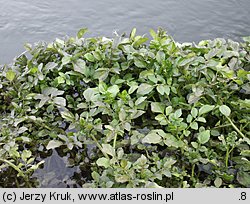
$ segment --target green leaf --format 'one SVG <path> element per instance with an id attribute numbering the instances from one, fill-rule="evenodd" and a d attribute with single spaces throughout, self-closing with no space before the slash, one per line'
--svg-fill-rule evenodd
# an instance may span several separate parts
<path id="1" fill-rule="evenodd" d="M 198 140 L 200 144 L 204 144 L 208 142 L 210 138 L 210 130 L 207 130 L 203 131 L 199 133 L 198 134 Z"/>
<path id="2" fill-rule="evenodd" d="M 58 84 L 62 84 L 65 83 L 65 79 L 62 77 L 60 76 L 56 78 Z"/>
<path id="3" fill-rule="evenodd" d="M 179 141 L 176 137 L 169 133 L 166 133 L 165 137 L 164 138 L 164 142 L 167 146 L 172 147 L 178 148 L 183 146 L 183 142 L 181 140 Z"/>
<path id="4" fill-rule="evenodd" d="M 93 51 L 93 53 L 92 51 L 93 55 L 97 61 L 101 61 L 102 59 L 102 53 L 99 51 Z"/>
<path id="5" fill-rule="evenodd" d="M 131 129 L 131 124 L 127 122 L 124 124 L 124 129 L 128 131 L 132 130 Z"/>
<path id="6" fill-rule="evenodd" d="M 22 160 L 26 162 L 28 158 L 30 158 L 32 154 L 33 153 L 29 150 L 23 150 L 22 154 L 21 155 Z"/>
<path id="7" fill-rule="evenodd" d="M 157 37 L 157 36 L 156 32 L 152 29 L 150 29 L 150 34 L 153 39 L 156 39 Z"/>
<path id="8" fill-rule="evenodd" d="M 108 168 L 110 166 L 110 162 L 109 159 L 102 157 L 103 158 L 99 158 L 96 162 L 96 163 L 98 166 L 102 166 L 106 168 Z"/>
<path id="9" fill-rule="evenodd" d="M 107 68 L 100 68 L 96 70 L 94 74 L 94 78 L 96 79 L 100 79 L 98 80 L 102 81 L 106 80 L 109 74 L 110 70 Z"/>
<path id="10" fill-rule="evenodd" d="M 172 106 L 168 106 L 167 108 L 166 106 L 165 113 L 166 117 L 167 116 L 171 113 L 172 113 L 173 109 Z"/>
<path id="11" fill-rule="evenodd" d="M 237 174 L 237 181 L 242 185 L 245 187 L 249 188 L 250 184 L 250 174 L 247 172 L 239 171 Z"/>
<path id="12" fill-rule="evenodd" d="M 160 51 L 157 52 L 156 57 L 157 62 L 160 64 L 165 60 L 165 53 L 164 52 L 160 50 Z"/>
<path id="13" fill-rule="evenodd" d="M 113 157 L 115 157 L 115 149 L 109 144 L 102 144 L 102 151 L 107 154 Z"/>
<path id="14" fill-rule="evenodd" d="M 167 95 L 171 94 L 170 93 L 170 87 L 167 85 L 163 85 L 161 84 L 156 87 L 156 88 L 158 92 L 162 95 L 166 94 Z"/>
<path id="15" fill-rule="evenodd" d="M 78 31 L 77 36 L 79 39 L 83 37 L 83 35 L 89 30 L 87 28 L 83 28 Z"/>
<path id="16" fill-rule="evenodd" d="M 105 84 L 103 81 L 100 81 L 98 86 L 99 90 L 100 93 L 105 94 L 107 90 L 108 86 L 107 88 L 106 82 Z"/>
<path id="17" fill-rule="evenodd" d="M 196 122 L 192 122 L 190 125 L 191 128 L 195 130 L 198 130 L 198 123 Z"/>
<path id="18" fill-rule="evenodd" d="M 197 142 L 196 142 L 191 142 L 192 148 L 193 146 L 196 150 L 199 146 Z"/>
<path id="19" fill-rule="evenodd" d="M 12 82 L 14 79 L 16 75 L 16 73 L 14 71 L 10 70 L 6 73 L 6 78 L 10 81 Z"/>
<path id="20" fill-rule="evenodd" d="M 97 182 L 99 182 L 100 178 L 100 175 L 95 171 L 94 170 L 91 174 L 92 178 Z"/>
<path id="21" fill-rule="evenodd" d="M 62 66 L 68 64 L 70 61 L 71 63 L 71 56 L 64 56 L 62 59 Z"/>
<path id="22" fill-rule="evenodd" d="M 195 58 L 184 58 L 180 60 L 178 65 L 180 66 L 184 66 L 192 62 L 192 60 L 193 62 Z"/>
<path id="23" fill-rule="evenodd" d="M 32 44 L 29 43 L 25 43 L 24 46 L 25 49 L 30 52 L 31 50 L 32 52 Z"/>
<path id="24" fill-rule="evenodd" d="M 187 123 L 191 123 L 193 119 L 193 116 L 190 114 L 189 113 L 186 119 Z"/>
<path id="25" fill-rule="evenodd" d="M 36 94 L 34 97 L 34 99 L 40 99 L 40 101 L 38 105 L 38 108 L 40 108 L 44 106 L 44 104 L 50 100 L 50 97 L 46 96 L 42 94 Z"/>
<path id="26" fill-rule="evenodd" d="M 148 182 L 150 181 L 146 182 L 145 187 L 146 188 L 163 188 L 163 187 L 158 185 L 158 184 L 154 182 Z"/>
<path id="27" fill-rule="evenodd" d="M 215 106 L 213 105 L 203 105 L 199 110 L 199 116 L 209 112 L 213 110 Z"/>
<path id="28" fill-rule="evenodd" d="M 160 113 L 164 113 L 165 106 L 161 103 L 157 102 L 152 102 L 151 105 L 151 111 L 153 112 Z"/>
<path id="29" fill-rule="evenodd" d="M 87 78 L 88 74 L 88 69 L 86 68 L 86 64 L 84 60 L 80 59 L 79 59 L 73 64 L 74 70 L 75 71 L 85 75 Z"/>
<path id="30" fill-rule="evenodd" d="M 243 37 L 243 40 L 246 42 L 250 43 L 250 36 L 245 36 L 247 37 Z"/>
<path id="31" fill-rule="evenodd" d="M 219 188 L 222 184 L 222 182 L 223 182 L 221 178 L 217 177 L 214 182 L 215 186 L 215 187 Z"/>
<path id="32" fill-rule="evenodd" d="M 161 142 L 162 141 L 162 137 L 156 133 L 154 132 L 148 134 L 142 139 L 142 143 L 156 144 Z"/>
<path id="33" fill-rule="evenodd" d="M 192 118 L 196 118 L 198 114 L 198 110 L 196 108 L 192 108 L 191 111 L 191 115 L 194 117 Z"/>
<path id="34" fill-rule="evenodd" d="M 21 127 L 20 127 L 17 133 L 20 134 L 21 134 L 28 130 L 28 128 L 23 126 Z"/>
<path id="35" fill-rule="evenodd" d="M 120 110 L 119 113 L 119 120 L 123 122 L 124 121 L 125 121 L 127 115 L 125 111 L 124 110 Z"/>
<path id="36" fill-rule="evenodd" d="M 155 119 L 156 120 L 161 124 L 159 125 L 167 125 L 168 123 L 165 116 L 162 114 L 160 114 L 156 116 Z"/>
<path id="37" fill-rule="evenodd" d="M 93 101 L 94 97 L 96 93 L 95 89 L 91 88 L 86 89 L 83 93 L 83 95 L 86 100 L 86 102 L 90 102 Z"/>
<path id="38" fill-rule="evenodd" d="M 229 115 L 230 117 L 231 111 L 231 110 L 228 106 L 224 105 L 221 105 L 219 108 L 220 112 L 224 115 L 228 117 Z"/>
<path id="39" fill-rule="evenodd" d="M 138 87 L 137 92 L 137 94 L 141 95 L 145 95 L 151 92 L 154 88 L 155 87 L 149 84 L 143 83 Z"/>
<path id="40" fill-rule="evenodd" d="M 135 163 L 134 162 L 135 167 L 136 165 L 143 166 L 147 164 L 147 157 L 146 157 L 143 155 L 141 155 L 141 157 L 137 159 Z"/>
<path id="41" fill-rule="evenodd" d="M 135 119 L 139 117 L 145 113 L 145 111 L 139 110 L 134 110 L 131 115 L 131 117 L 130 115 L 131 119 Z"/>
<path id="42" fill-rule="evenodd" d="M 148 98 L 146 97 L 139 97 L 135 102 L 135 104 L 136 106 L 140 104 L 146 100 Z"/>
<path id="43" fill-rule="evenodd" d="M 195 120 L 201 122 L 206 123 L 206 119 L 203 117 L 199 117 Z"/>
<path id="44" fill-rule="evenodd" d="M 174 114 L 175 118 L 177 118 L 181 117 L 182 113 L 182 109 L 177 109 L 179 110 L 176 110 Z"/>
<path id="45" fill-rule="evenodd" d="M 136 58 L 134 59 L 134 63 L 137 67 L 142 68 L 143 68 L 147 67 L 147 63 L 144 61 L 140 60 Z"/>
<path id="46" fill-rule="evenodd" d="M 120 183 L 124 183 L 128 181 L 130 180 L 128 179 L 130 179 L 128 175 L 116 175 L 115 178 L 116 182 Z"/>
<path id="47" fill-rule="evenodd" d="M 86 53 L 84 56 L 87 60 L 91 62 L 95 62 L 95 60 L 94 56 L 90 53 Z"/>
<path id="48" fill-rule="evenodd" d="M 128 89 L 128 94 L 132 94 L 138 87 L 138 84 L 134 82 L 135 83 L 131 83 L 130 86 L 129 91 Z"/>
<path id="49" fill-rule="evenodd" d="M 136 28 L 133 28 L 130 34 L 130 39 L 133 40 L 134 40 L 136 33 Z"/>
<path id="50" fill-rule="evenodd" d="M 42 92 L 43 95 L 48 96 L 50 95 L 52 97 L 59 96 L 57 95 L 61 95 L 65 92 L 57 89 L 58 88 L 51 87 L 47 87 L 43 89 Z"/>
<path id="51" fill-rule="evenodd" d="M 148 41 L 148 38 L 144 37 L 137 36 L 136 35 L 135 40 L 133 44 L 133 45 L 136 49 L 138 47 L 147 41 Z"/>
<path id="52" fill-rule="evenodd" d="M 61 146 L 63 143 L 60 141 L 55 140 L 51 140 L 51 142 L 50 140 L 46 147 L 47 150 L 52 149 L 54 149 Z"/>
<path id="53" fill-rule="evenodd" d="M 75 118 L 74 114 L 69 111 L 66 109 L 64 111 L 63 109 L 60 113 L 62 117 L 63 118 L 70 122 L 72 122 L 76 119 Z"/>
<path id="54" fill-rule="evenodd" d="M 119 92 L 119 87 L 116 85 L 112 85 L 114 86 L 108 87 L 107 92 L 108 92 L 113 96 L 111 97 L 115 97 Z"/>
<path id="55" fill-rule="evenodd" d="M 66 99 L 62 97 L 55 97 L 53 100 L 56 105 L 62 106 L 66 106 Z"/>

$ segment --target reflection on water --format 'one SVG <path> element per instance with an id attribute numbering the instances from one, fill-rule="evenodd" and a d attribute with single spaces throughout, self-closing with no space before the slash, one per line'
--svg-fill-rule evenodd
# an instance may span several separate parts
<path id="1" fill-rule="evenodd" d="M 157 29 L 160 26 L 167 30 L 178 41 L 198 41 L 204 39 L 219 37 L 230 38 L 238 41 L 242 36 L 250 35 L 250 0 L 153 0 L 122 0 L 105 0 L 101 1 L 95 0 L 42 0 L 0 0 L 0 64 L 6 63 L 10 63 L 14 57 L 23 51 L 23 43 L 28 42 L 33 43 L 40 40 L 50 41 L 57 37 L 62 37 L 66 35 L 74 35 L 80 27 L 88 27 L 90 31 L 89 36 L 96 36 L 101 35 L 110 36 L 115 29 L 120 34 L 124 32 L 128 33 L 135 26 L 140 34 L 148 33 L 149 28 Z M 37 178 L 40 187 L 81 187 L 88 179 L 90 172 L 86 164 L 80 165 L 71 165 L 72 155 L 62 155 L 54 150 L 51 156 L 43 158 L 45 160 L 44 167 L 36 171 L 32 178 Z M 3 177 L 6 181 L 16 178 Z M 89 147 L 88 153 L 91 157 L 91 147 Z M 11 171 L 6 174 L 11 176 Z"/>
<path id="2" fill-rule="evenodd" d="M 137 27 L 140 34 L 148 33 L 149 28 L 155 29 L 160 26 L 168 30 L 171 35 L 178 41 L 198 41 L 202 39 L 220 37 L 231 38 L 238 41 L 242 36 L 250 35 L 250 0 L 153 0 L 125 0 L 104 0 L 100 1 L 96 0 L 72 0 L 68 1 L 64 0 L 0 0 L 0 64 L 9 63 L 14 57 L 23 51 L 23 44 L 26 42 L 35 42 L 41 40 L 51 41 L 56 37 L 62 37 L 66 35 L 74 35 L 80 27 L 88 27 L 91 32 L 89 35 L 94 36 L 101 35 L 110 36 L 115 29 L 118 33 L 129 32 L 133 27 Z"/>
<path id="3" fill-rule="evenodd" d="M 32 176 L 33 179 L 36 179 L 37 187 L 63 188 L 70 187 L 80 187 L 87 182 L 90 178 L 90 174 L 91 172 L 89 168 L 88 159 L 84 158 L 84 154 L 80 151 L 76 152 L 72 151 L 73 155 L 63 153 L 63 149 L 58 149 L 53 151 L 50 155 L 48 155 L 44 158 L 40 158 L 40 160 L 44 160 L 44 164 L 43 167 L 35 171 L 35 172 Z M 76 161 L 82 159 L 82 156 L 84 160 L 79 163 Z"/>
<path id="4" fill-rule="evenodd" d="M 75 173 L 79 173 L 80 171 L 79 167 L 70 167 L 67 165 L 68 161 L 68 157 L 60 157 L 56 151 L 53 151 L 52 155 L 43 160 L 45 161 L 44 166 L 42 169 L 38 169 L 33 175 L 33 177 L 38 179 L 39 183 L 39 187 L 59 187 L 57 188 L 63 187 L 61 188 L 70 187 L 76 187 L 79 185 L 74 181 L 73 177 Z"/>

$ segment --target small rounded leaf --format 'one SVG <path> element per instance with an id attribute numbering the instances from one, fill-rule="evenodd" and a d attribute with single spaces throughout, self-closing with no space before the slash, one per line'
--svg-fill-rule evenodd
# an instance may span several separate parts
<path id="1" fill-rule="evenodd" d="M 157 135 L 159 134 L 153 133 L 149 133 L 149 134 L 145 136 L 142 140 L 142 143 L 156 144 L 161 142 L 162 140 L 161 136 Z"/>
<path id="2" fill-rule="evenodd" d="M 6 73 L 6 77 L 9 81 L 13 81 L 16 75 L 16 73 L 14 71 L 10 70 Z"/>
<path id="3" fill-rule="evenodd" d="M 231 113 L 231 109 L 227 106 L 225 105 L 221 105 L 219 108 L 220 112 L 224 115 L 228 117 Z"/>
<path id="4" fill-rule="evenodd" d="M 107 158 L 101 157 L 103 158 L 99 158 L 96 162 L 98 166 L 102 166 L 106 168 L 109 167 L 109 160 Z"/>
<path id="5" fill-rule="evenodd" d="M 206 130 L 204 131 L 199 133 L 198 136 L 198 141 L 202 144 L 204 144 L 209 141 L 210 137 L 210 130 Z"/>
<path id="6" fill-rule="evenodd" d="M 222 184 L 222 179 L 218 177 L 217 177 L 214 182 L 215 186 L 215 187 L 219 188 Z"/>

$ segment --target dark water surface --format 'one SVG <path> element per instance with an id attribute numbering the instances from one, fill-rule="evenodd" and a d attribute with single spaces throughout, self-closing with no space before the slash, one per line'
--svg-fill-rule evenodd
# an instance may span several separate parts
<path id="1" fill-rule="evenodd" d="M 91 32 L 87 36 L 112 36 L 113 30 L 121 34 L 126 31 L 127 35 L 133 27 L 137 28 L 139 34 L 147 34 L 150 28 L 156 29 L 160 26 L 168 30 L 168 33 L 174 37 L 176 41 L 185 42 L 185 41 L 194 42 L 204 39 L 210 39 L 218 37 L 229 38 L 240 41 L 241 37 L 250 35 L 250 0 L 0 0 L 0 64 L 10 63 L 15 56 L 19 54 L 24 50 L 23 46 L 25 42 L 33 43 L 41 40 L 52 41 L 57 37 L 61 37 L 75 35 L 80 28 L 88 27 Z M 84 171 L 78 167 L 68 167 L 68 156 L 60 157 L 56 151 L 50 156 L 45 159 L 44 168 L 37 171 L 34 175 L 40 182 L 40 187 L 63 187 L 72 186 L 79 187 L 79 183 L 75 182 L 81 178 Z"/>
<path id="2" fill-rule="evenodd" d="M 133 27 L 137 27 L 140 34 L 148 33 L 149 28 L 155 29 L 160 26 L 168 30 L 169 34 L 173 35 L 177 41 L 197 41 L 204 39 L 219 37 L 230 38 L 238 41 L 242 36 L 250 35 L 250 0 L 0 0 L 0 64 L 6 63 L 10 63 L 12 59 L 23 51 L 23 45 L 26 41 L 31 43 L 42 40 L 51 41 L 57 37 L 62 37 L 66 35 L 75 35 L 79 28 L 84 27 L 88 27 L 91 32 L 89 35 L 94 36 L 101 36 L 99 35 L 111 36 L 113 31 L 117 30 L 120 34 L 124 32 L 129 33 Z"/>

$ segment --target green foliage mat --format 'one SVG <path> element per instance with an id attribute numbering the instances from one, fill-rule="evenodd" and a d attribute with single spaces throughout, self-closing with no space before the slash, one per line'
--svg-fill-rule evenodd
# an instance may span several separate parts
<path id="1" fill-rule="evenodd" d="M 52 43 L 38 43 L 33 46 L 26 44 L 27 52 L 16 58 L 12 65 L 6 65 L 1 68 L 0 79 L 0 186 L 6 186 L 6 172 L 11 172 L 13 186 L 35 186 L 31 178 L 33 172 L 42 167 L 43 159 L 38 155 L 55 149 L 67 153 L 78 152 L 77 156 L 71 157 L 71 165 L 87 166 L 90 176 L 81 186 L 86 187 L 242 187 L 250 187 L 250 138 L 250 38 L 246 37 L 243 42 L 220 39 L 202 41 L 197 44 L 176 42 L 160 28 L 157 32 L 150 30 L 151 40 L 148 44 L 148 38 L 136 35 L 136 29 L 133 29 L 129 37 L 115 35 L 113 39 L 103 37 L 93 38 L 84 38 L 83 36 L 87 29 L 81 29 L 76 36 L 63 40 L 57 39 Z"/>

